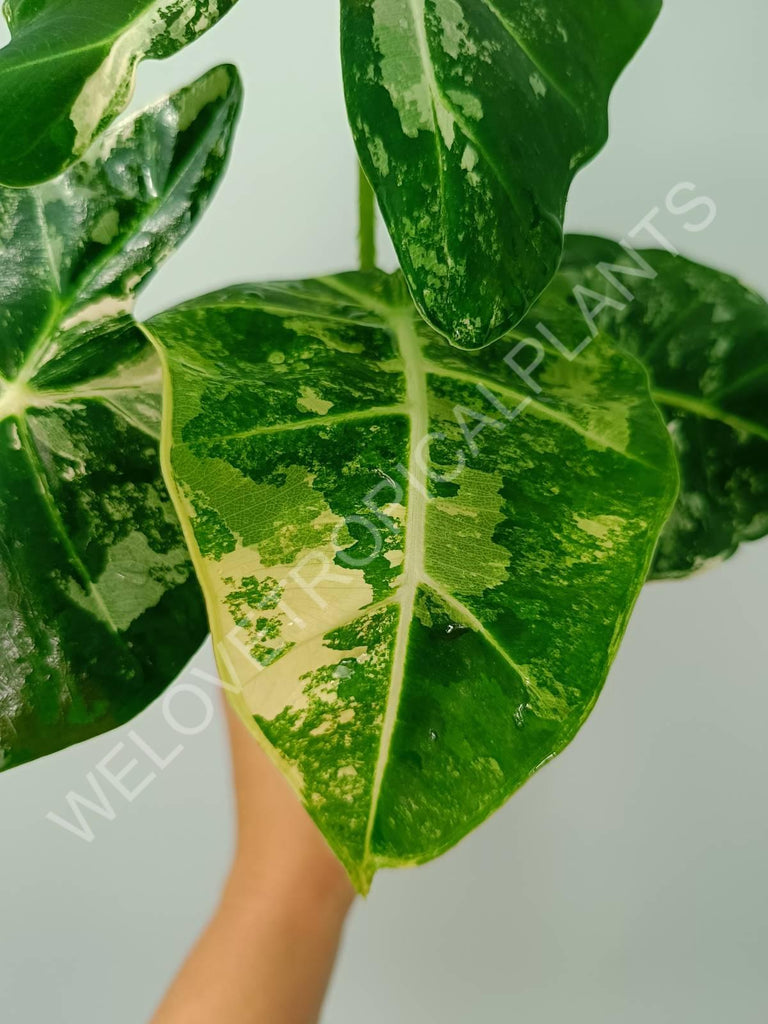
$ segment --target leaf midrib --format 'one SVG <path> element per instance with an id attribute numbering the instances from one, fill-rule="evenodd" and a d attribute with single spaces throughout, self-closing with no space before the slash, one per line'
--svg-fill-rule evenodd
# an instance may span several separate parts
<path id="1" fill-rule="evenodd" d="M 520 204 L 520 199 L 499 169 L 495 161 L 467 123 L 467 119 L 444 92 L 438 82 L 434 71 L 435 67 L 426 33 L 424 0 L 407 0 L 415 24 L 421 62 L 426 77 L 433 117 L 433 125 L 436 144 L 436 156 L 441 204 L 440 212 L 443 229 L 443 239 L 445 253 L 450 265 L 453 261 L 447 245 L 448 233 L 446 225 L 447 205 L 445 194 L 444 171 L 442 163 L 441 141 L 445 145 L 436 112 L 435 103 L 439 104 L 477 151 L 487 165 L 518 216 L 525 222 L 525 213 Z"/>
<path id="2" fill-rule="evenodd" d="M 753 435 L 768 441 L 768 428 L 755 422 L 712 405 L 704 399 L 688 396 L 683 393 L 652 387 L 652 396 L 657 403 L 664 406 L 686 412 L 690 412 L 704 419 L 719 422 L 739 432 Z"/>
<path id="3" fill-rule="evenodd" d="M 41 58 L 35 58 L 26 62 L 12 65 L 11 72 L 25 71 L 29 68 L 36 68 L 41 65 L 53 63 L 95 50 L 107 47 L 111 50 L 118 40 L 148 16 L 167 7 L 166 0 L 157 0 L 147 4 L 137 16 L 115 30 L 114 33 L 103 38 L 75 48 L 47 54 Z M 23 27 L 13 36 L 11 42 L 17 42 L 24 39 L 27 33 L 33 36 L 39 35 L 41 31 L 40 24 L 49 18 L 50 12 L 46 11 L 40 16 L 29 22 L 24 23 Z M 0 69 L 0 75 L 9 73 Z"/>
<path id="4" fill-rule="evenodd" d="M 424 15 L 424 0 L 420 0 L 420 11 L 418 7 L 418 0 L 407 0 L 413 18 L 421 62 L 426 76 L 430 95 L 430 107 L 432 116 L 440 205 L 440 218 L 442 230 L 442 247 L 447 266 L 452 266 L 453 260 L 448 243 L 447 211 L 448 207 L 441 141 L 441 131 L 435 103 L 439 102 L 447 110 L 442 102 L 440 91 L 434 73 L 426 31 Z"/>
<path id="5" fill-rule="evenodd" d="M 528 691 L 536 686 L 526 671 L 514 661 L 497 640 L 461 601 L 451 595 L 427 573 L 425 563 L 428 492 L 428 451 L 421 451 L 429 434 L 429 404 L 428 375 L 437 368 L 423 358 L 422 346 L 414 325 L 414 309 L 410 307 L 390 307 L 370 301 L 367 296 L 337 279 L 325 278 L 323 283 L 373 310 L 382 317 L 397 344 L 406 382 L 405 410 L 410 420 L 408 463 L 408 502 L 404 532 L 404 560 L 401 581 L 393 601 L 399 605 L 399 618 L 393 653 L 389 687 L 374 775 L 364 846 L 363 874 L 379 864 L 372 850 L 372 840 L 383 780 L 388 762 L 404 684 L 409 642 L 419 587 L 423 585 L 429 588 L 485 639 L 518 675 Z"/>
<path id="6" fill-rule="evenodd" d="M 39 494 L 56 533 L 72 565 L 76 569 L 88 592 L 93 598 L 102 614 L 102 620 L 110 631 L 116 638 L 120 638 L 120 633 L 97 585 L 93 580 L 72 542 L 52 495 L 45 470 L 25 418 L 18 418 L 17 422 L 20 444 L 29 465 L 33 478 L 37 482 Z"/>
<path id="7" fill-rule="evenodd" d="M 423 451 L 421 460 L 416 456 L 429 432 L 427 378 L 421 358 L 419 339 L 414 329 L 412 312 L 404 312 L 390 321 L 390 330 L 397 341 L 404 368 L 406 387 L 405 404 L 409 411 L 410 423 L 408 462 L 408 502 L 404 532 L 404 559 L 401 583 L 398 589 L 399 619 L 392 660 L 391 681 L 382 725 L 380 744 L 372 787 L 371 804 L 365 838 L 365 850 L 367 857 L 372 857 L 371 842 L 383 779 L 388 761 L 404 682 L 409 640 L 418 589 L 423 580 L 427 501 L 427 454 Z"/>

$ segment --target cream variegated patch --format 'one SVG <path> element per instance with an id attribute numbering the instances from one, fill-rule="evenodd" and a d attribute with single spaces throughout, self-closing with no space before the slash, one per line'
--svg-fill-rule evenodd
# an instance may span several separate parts
<path id="1" fill-rule="evenodd" d="M 104 570 L 86 591 L 72 579 L 68 587 L 69 596 L 81 607 L 98 618 L 104 618 L 106 612 L 107 620 L 111 627 L 121 632 L 127 630 L 132 623 L 161 600 L 167 591 L 185 581 L 190 574 L 189 558 L 185 548 L 179 547 L 164 553 L 154 551 L 143 533 L 134 531 L 108 549 Z"/>
<path id="2" fill-rule="evenodd" d="M 379 55 L 382 80 L 399 115 L 403 132 L 410 137 L 416 137 L 420 131 L 435 131 L 430 85 L 420 43 L 423 32 L 424 0 L 373 0 L 374 38 Z M 402 31 L 405 23 L 411 28 L 407 34 Z"/>
<path id="3" fill-rule="evenodd" d="M 251 713 L 270 720 L 288 708 L 299 710 L 305 706 L 303 678 L 319 669 L 337 666 L 346 658 L 359 658 L 365 654 L 365 646 L 346 651 L 331 648 L 325 640 L 328 633 L 362 616 L 375 598 L 362 570 L 349 568 L 333 563 L 337 550 L 331 543 L 319 548 L 302 550 L 291 564 L 265 566 L 257 549 L 240 546 L 217 562 L 206 561 L 206 573 L 215 596 L 219 627 L 216 653 L 241 691 Z M 252 607 L 244 611 L 241 602 L 233 613 L 231 598 L 247 582 L 254 580 L 276 589 L 279 594 L 272 607 Z M 254 643 L 267 652 L 259 661 L 253 654 Z M 340 529 L 344 521 L 328 511 L 329 516 Z"/>
<path id="4" fill-rule="evenodd" d="M 63 332 L 85 324 L 94 323 L 108 319 L 112 319 L 123 314 L 129 314 L 133 309 L 135 302 L 135 298 L 131 293 L 122 297 L 106 296 L 99 297 L 95 302 L 80 309 L 62 322 L 59 329 Z"/>
<path id="5" fill-rule="evenodd" d="M 118 35 L 104 60 L 86 81 L 71 107 L 70 118 L 75 130 L 74 152 L 79 155 L 84 153 L 105 120 L 125 105 L 133 92 L 135 71 L 138 64 L 151 51 L 153 44 L 162 36 L 182 47 L 189 34 L 190 25 L 195 35 L 203 33 L 219 16 L 218 0 L 203 2 L 192 0 L 154 0 Z M 202 106 L 220 97 L 227 88 L 223 86 L 226 70 L 218 69 L 222 73 L 208 78 L 200 95 L 188 97 L 189 105 L 181 110 L 179 130 L 183 130 L 194 121 Z"/>

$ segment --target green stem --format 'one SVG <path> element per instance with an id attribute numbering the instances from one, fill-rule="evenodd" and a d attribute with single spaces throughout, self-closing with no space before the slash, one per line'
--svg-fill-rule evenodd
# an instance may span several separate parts
<path id="1" fill-rule="evenodd" d="M 376 214 L 374 193 L 361 165 L 359 171 L 359 231 L 358 236 L 360 269 L 364 272 L 372 272 L 376 266 Z"/>

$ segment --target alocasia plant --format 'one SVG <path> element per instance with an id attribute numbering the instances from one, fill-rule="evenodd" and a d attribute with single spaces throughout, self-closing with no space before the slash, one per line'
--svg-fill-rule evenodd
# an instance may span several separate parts
<path id="1" fill-rule="evenodd" d="M 157 453 L 161 413 L 161 373 L 157 356 L 129 315 L 135 292 L 191 228 L 219 180 L 240 101 L 240 82 L 234 69 L 222 66 L 172 97 L 104 135 L 86 157 L 58 180 L 32 189 L 0 190 L 0 241 L 2 248 L 0 339 L 0 764 L 7 768 L 111 728 L 138 713 L 172 681 L 205 637 L 205 615 L 189 558 L 160 474 Z"/>
<path id="2" fill-rule="evenodd" d="M 12 33 L 12 42 L 0 52 L 0 95 L 3 104 L 0 119 L 0 185 L 25 186 L 40 183 L 58 174 L 86 151 L 95 137 L 122 111 L 131 95 L 136 67 L 142 59 L 168 57 L 202 34 L 233 6 L 236 0 L 5 0 L 3 11 Z"/>
<path id="3" fill-rule="evenodd" d="M 134 714 L 169 683 L 203 637 L 205 601 L 221 675 L 234 706 L 294 787 L 362 892 L 377 868 L 427 861 L 459 841 L 573 738 L 595 703 L 645 578 L 683 575 L 768 532 L 766 304 L 730 278 L 667 254 L 626 252 L 604 239 L 570 238 L 560 270 L 564 205 L 573 175 L 605 142 L 609 90 L 658 15 L 659 1 L 341 0 L 345 85 L 352 129 L 403 265 L 392 277 L 374 269 L 372 195 L 364 177 L 361 271 L 290 283 L 239 286 L 187 303 L 139 325 L 129 315 L 135 289 L 190 229 L 221 174 L 241 96 L 236 73 L 226 66 L 103 137 L 63 176 L 34 188 L 0 190 L 0 670 L 0 745 L 7 768 L 109 728 Z M 125 101 L 137 59 L 172 52 L 232 6 L 227 2 L 101 2 L 24 0 L 5 4 L 15 40 L 0 56 L 0 179 L 17 186 L 68 166 Z M 599 324 L 585 324 L 583 295 L 601 299 Z"/>

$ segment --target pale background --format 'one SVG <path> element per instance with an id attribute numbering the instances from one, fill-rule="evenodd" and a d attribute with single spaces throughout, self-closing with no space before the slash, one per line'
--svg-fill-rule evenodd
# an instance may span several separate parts
<path id="1" fill-rule="evenodd" d="M 354 911 L 323 1024 L 508 1024 L 554 1024 L 764 1023 L 768 1013 L 768 772 L 766 768 L 768 540 L 698 580 L 647 588 L 598 708 L 573 745 L 458 849 L 430 867 L 378 877 L 371 898 Z M 232 820 L 224 735 L 219 718 L 130 806 L 116 801 L 116 821 L 95 820 L 96 841 L 89 846 L 45 820 L 46 811 L 64 811 L 64 798 L 127 731 L 103 737 L 0 779 L 0 809 L 4 830 L 0 874 L 0 1014 L 10 1024 L 142 1024 L 213 905 L 231 852 Z M 140 308 L 144 314 L 227 283 L 346 269 L 354 261 L 355 159 L 345 122 L 339 71 L 336 0 L 244 0 L 210 35 L 171 61 L 142 68 L 136 100 L 145 103 L 223 60 L 237 63 L 246 81 L 247 100 L 229 174 L 203 224 L 145 293 Z M 573 189 L 568 226 L 622 236 L 679 181 L 692 181 L 717 200 L 720 217 L 706 234 L 689 235 L 669 216 L 659 222 L 689 254 L 737 273 L 767 294 L 766 125 L 768 9 L 763 0 L 668 0 L 655 34 L 622 80 L 612 102 L 613 140 Z M 165 751 L 175 742 L 156 704 L 139 719 L 139 733 Z"/>

